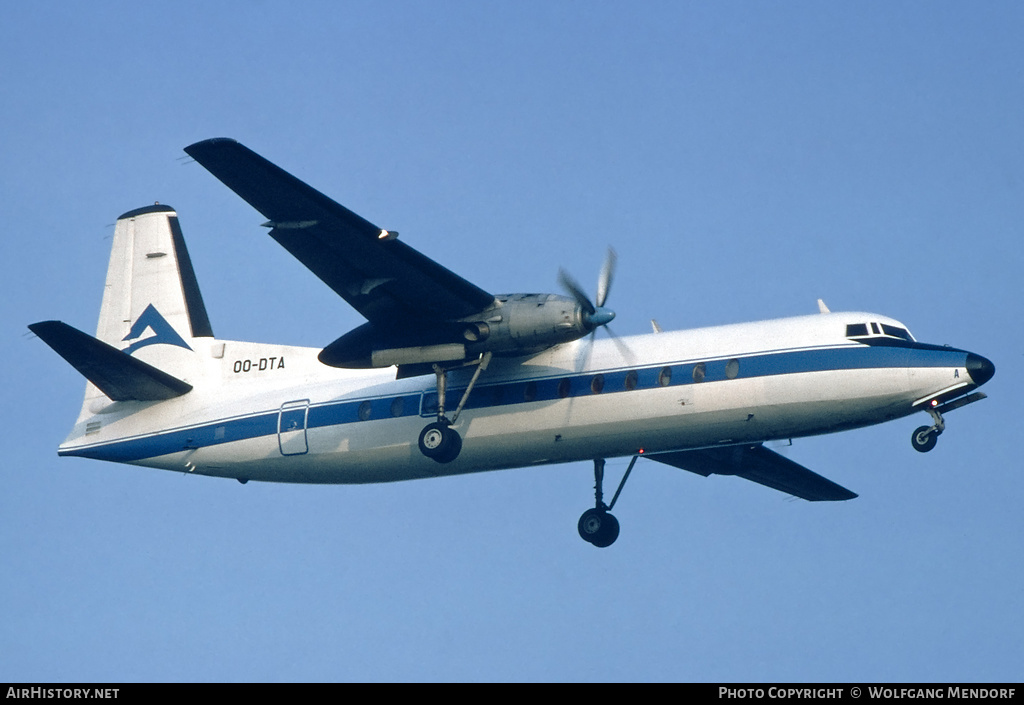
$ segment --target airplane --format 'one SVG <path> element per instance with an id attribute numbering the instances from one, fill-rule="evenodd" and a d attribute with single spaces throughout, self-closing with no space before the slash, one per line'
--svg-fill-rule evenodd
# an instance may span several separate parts
<path id="1" fill-rule="evenodd" d="M 606 306 L 616 261 L 610 249 L 594 299 L 564 270 L 559 278 L 568 295 L 526 293 L 492 294 L 443 267 L 400 240 L 398 232 L 374 225 L 231 138 L 213 138 L 185 147 L 187 154 L 263 215 L 269 235 L 368 320 L 320 349 L 219 339 L 213 332 L 174 208 L 158 204 L 130 210 L 117 219 L 96 336 L 91 336 L 60 321 L 37 322 L 28 328 L 87 378 L 86 391 L 77 422 L 57 453 L 194 474 L 254 481 L 337 484 L 387 482 L 574 461 L 594 461 L 595 502 L 577 521 L 580 538 L 603 549 L 619 536 L 619 523 L 611 511 L 639 457 L 701 475 L 734 475 L 809 501 L 843 501 L 858 495 L 769 448 L 769 443 L 869 426 L 923 412 L 932 422 L 914 429 L 910 440 L 917 451 L 930 452 L 945 429 L 945 413 L 986 398 L 978 389 L 995 375 L 993 362 L 967 350 L 918 342 L 901 322 L 875 313 L 832 313 L 820 299 L 818 314 L 671 332 L 653 323 L 652 334 L 594 339 L 616 315 Z M 631 458 L 610 504 L 604 501 L 603 481 L 606 458 Z"/>

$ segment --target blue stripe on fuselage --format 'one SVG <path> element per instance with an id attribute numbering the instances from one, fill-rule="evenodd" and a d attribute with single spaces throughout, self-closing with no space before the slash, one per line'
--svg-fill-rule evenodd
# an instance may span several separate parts
<path id="1" fill-rule="evenodd" d="M 928 346 L 858 346 L 777 352 L 679 363 L 524 379 L 476 387 L 466 405 L 467 409 L 489 408 L 591 395 L 594 376 L 603 376 L 602 394 L 627 393 L 627 374 L 636 372 L 635 390 L 725 381 L 730 360 L 739 361 L 734 380 L 801 373 L 860 369 L 962 367 L 966 364 L 966 351 Z M 190 427 L 59 451 L 60 455 L 83 457 L 120 462 L 132 462 L 186 450 L 277 434 L 278 410 L 274 409 L 240 417 L 222 419 Z M 341 401 L 330 401 L 310 406 L 307 421 L 309 429 L 420 415 L 420 393 L 401 394 Z M 433 416 L 436 411 L 436 391 L 423 392 L 423 415 Z M 694 381 L 694 367 L 704 365 L 703 381 Z M 448 399 L 458 398 L 464 388 L 453 388 L 448 391 Z"/>

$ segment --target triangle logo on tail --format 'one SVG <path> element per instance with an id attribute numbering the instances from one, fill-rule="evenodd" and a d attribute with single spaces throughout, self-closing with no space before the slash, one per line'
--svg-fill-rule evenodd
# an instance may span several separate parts
<path id="1" fill-rule="evenodd" d="M 130 354 L 143 347 L 156 344 L 169 344 L 191 350 L 193 350 L 157 310 L 151 303 L 138 318 L 122 341 L 136 340 L 148 329 L 154 334 L 130 344 L 123 352 Z"/>

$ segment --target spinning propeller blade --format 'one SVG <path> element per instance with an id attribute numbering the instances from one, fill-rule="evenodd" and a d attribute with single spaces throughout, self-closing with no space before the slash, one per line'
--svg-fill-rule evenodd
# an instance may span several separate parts
<path id="1" fill-rule="evenodd" d="M 559 269 L 559 282 L 564 289 L 575 299 L 580 306 L 585 315 L 591 315 L 595 313 L 596 309 L 582 288 L 564 269 Z"/>
<path id="2" fill-rule="evenodd" d="M 617 254 L 613 248 L 609 248 L 606 257 L 599 279 L 597 291 L 597 308 L 604 307 L 609 292 L 614 275 L 614 271 L 617 263 Z"/>
<path id="3" fill-rule="evenodd" d="M 605 327 L 622 355 L 631 361 L 634 357 L 628 348 L 607 326 L 615 317 L 614 311 L 605 307 L 609 294 L 617 262 L 617 255 L 614 249 L 609 248 L 598 279 L 596 303 L 592 302 L 583 289 L 564 269 L 559 269 L 559 283 L 576 301 L 580 307 L 585 328 L 591 332 L 582 361 L 584 368 L 589 361 L 592 346 L 598 327 Z"/>
<path id="4" fill-rule="evenodd" d="M 599 278 L 598 287 L 597 306 L 592 302 L 583 289 L 564 269 L 559 269 L 559 282 L 568 293 L 576 300 L 580 307 L 583 315 L 583 323 L 587 330 L 592 332 L 598 327 L 607 325 L 615 316 L 614 311 L 604 307 L 609 292 L 617 258 L 614 250 L 609 248 L 608 253 Z"/>

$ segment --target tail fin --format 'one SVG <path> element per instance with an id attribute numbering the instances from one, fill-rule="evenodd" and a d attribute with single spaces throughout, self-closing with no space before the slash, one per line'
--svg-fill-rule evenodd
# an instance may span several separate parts
<path id="1" fill-rule="evenodd" d="M 213 333 L 174 209 L 160 204 L 129 211 L 117 219 L 97 332 L 95 339 L 60 322 L 44 322 L 30 327 L 48 344 L 87 377 L 90 382 L 86 391 L 83 413 L 101 396 L 117 401 L 132 399 L 151 400 L 171 398 L 188 392 L 203 372 L 196 346 L 213 341 Z"/>
<path id="2" fill-rule="evenodd" d="M 120 216 L 116 224 L 97 334 L 97 338 L 131 354 L 151 346 L 160 352 L 167 345 L 188 348 L 187 340 L 191 338 L 213 338 L 213 333 L 174 208 L 164 205 L 155 205 L 130 211 Z M 148 329 L 153 335 L 144 335 Z"/>

